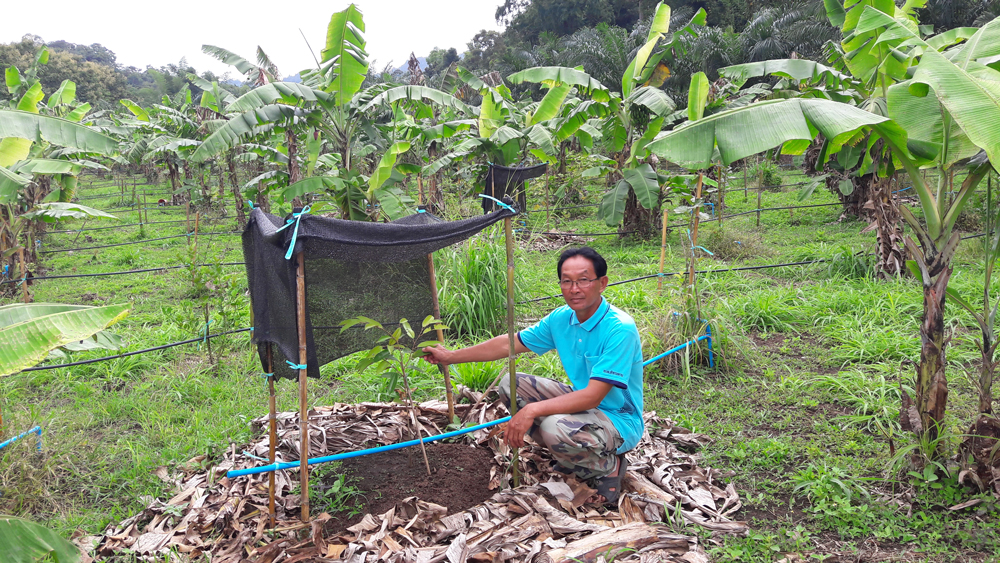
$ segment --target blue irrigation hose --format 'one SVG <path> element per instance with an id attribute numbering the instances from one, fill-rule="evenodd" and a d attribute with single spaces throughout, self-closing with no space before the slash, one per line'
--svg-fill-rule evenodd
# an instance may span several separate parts
<path id="1" fill-rule="evenodd" d="M 42 449 L 42 431 L 41 427 L 36 425 L 36 426 L 25 432 L 4 442 L 0 443 L 0 450 L 7 446 L 28 435 L 34 433 L 38 435 L 37 444 L 37 448 L 40 453 Z"/>
<path id="2" fill-rule="evenodd" d="M 327 456 L 309 459 L 308 465 L 330 462 L 384 452 L 436 441 L 454 437 L 494 426 L 508 421 L 512 418 L 508 416 L 500 419 L 475 426 L 422 439 L 415 440 Z M 225 477 L 229 478 L 295 468 L 301 466 L 299 461 L 274 464 L 238 470 L 228 471 Z M 644 362 L 643 367 L 702 340 L 709 340 L 709 361 L 710 367 L 714 368 L 714 362 L 710 326 L 706 326 L 706 334 L 671 349 Z"/>
<path id="3" fill-rule="evenodd" d="M 711 335 L 709 331 L 707 333 L 683 344 L 677 346 L 661 354 L 643 362 L 643 367 L 655 362 L 671 354 L 681 350 L 689 346 L 702 340 L 709 339 L 710 351 L 710 367 L 714 367 L 714 362 L 711 353 Z"/>
<path id="4" fill-rule="evenodd" d="M 309 459 L 308 465 L 330 462 L 377 453 L 399 449 L 420 444 L 421 439 L 405 442 L 328 456 Z M 299 467 L 300 461 L 273 464 L 239 470 L 227 471 L 226 478 L 232 478 L 247 475 L 263 473 Z M 510 416 L 475 426 L 422 439 L 423 444 L 461 435 L 497 425 L 509 421 Z"/>

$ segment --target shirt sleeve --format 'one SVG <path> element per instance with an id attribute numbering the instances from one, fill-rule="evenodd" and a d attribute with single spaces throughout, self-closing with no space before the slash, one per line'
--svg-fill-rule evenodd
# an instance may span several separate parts
<path id="1" fill-rule="evenodd" d="M 641 345 L 637 332 L 633 330 L 628 330 L 623 327 L 611 332 L 599 356 L 593 359 L 590 378 L 608 383 L 622 389 L 627 389 L 635 356 L 638 349 L 641 357 Z"/>
<path id="2" fill-rule="evenodd" d="M 555 343 L 552 335 L 551 324 L 551 320 L 552 314 L 551 313 L 533 326 L 523 330 L 518 333 L 518 338 L 523 345 L 531 351 L 539 355 L 545 354 L 555 348 Z"/>

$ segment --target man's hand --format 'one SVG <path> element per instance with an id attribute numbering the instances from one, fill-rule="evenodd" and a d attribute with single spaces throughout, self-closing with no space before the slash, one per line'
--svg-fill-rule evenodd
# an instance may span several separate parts
<path id="1" fill-rule="evenodd" d="M 518 411 L 507 424 L 504 436 L 504 443 L 511 447 L 516 449 L 525 446 L 524 436 L 528 433 L 536 418 L 531 407 L 537 403 L 530 403 L 518 410 Z"/>
<path id="2" fill-rule="evenodd" d="M 447 361 L 452 352 L 439 344 L 432 347 L 426 347 L 421 350 L 425 353 L 424 359 L 432 364 L 439 365 L 447 365 L 451 362 Z"/>

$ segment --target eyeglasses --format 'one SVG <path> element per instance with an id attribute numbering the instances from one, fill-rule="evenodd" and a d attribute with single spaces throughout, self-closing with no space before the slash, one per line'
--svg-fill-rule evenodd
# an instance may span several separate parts
<path id="1" fill-rule="evenodd" d="M 597 279 L 588 279 L 584 278 L 577 280 L 561 280 L 559 284 L 562 289 L 570 289 L 575 284 L 579 289 L 584 290 L 588 289 Z"/>

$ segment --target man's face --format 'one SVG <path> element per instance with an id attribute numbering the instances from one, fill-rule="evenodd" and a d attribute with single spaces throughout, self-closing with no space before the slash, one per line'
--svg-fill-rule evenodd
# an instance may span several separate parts
<path id="1" fill-rule="evenodd" d="M 595 313 L 601 302 L 601 294 L 607 286 L 608 280 L 606 276 L 598 278 L 594 267 L 590 259 L 578 255 L 567 259 L 563 264 L 561 270 L 560 284 L 563 296 L 568 306 L 577 313 L 578 319 L 582 322 Z M 589 281 L 589 287 L 580 287 L 580 282 L 587 286 Z"/>

